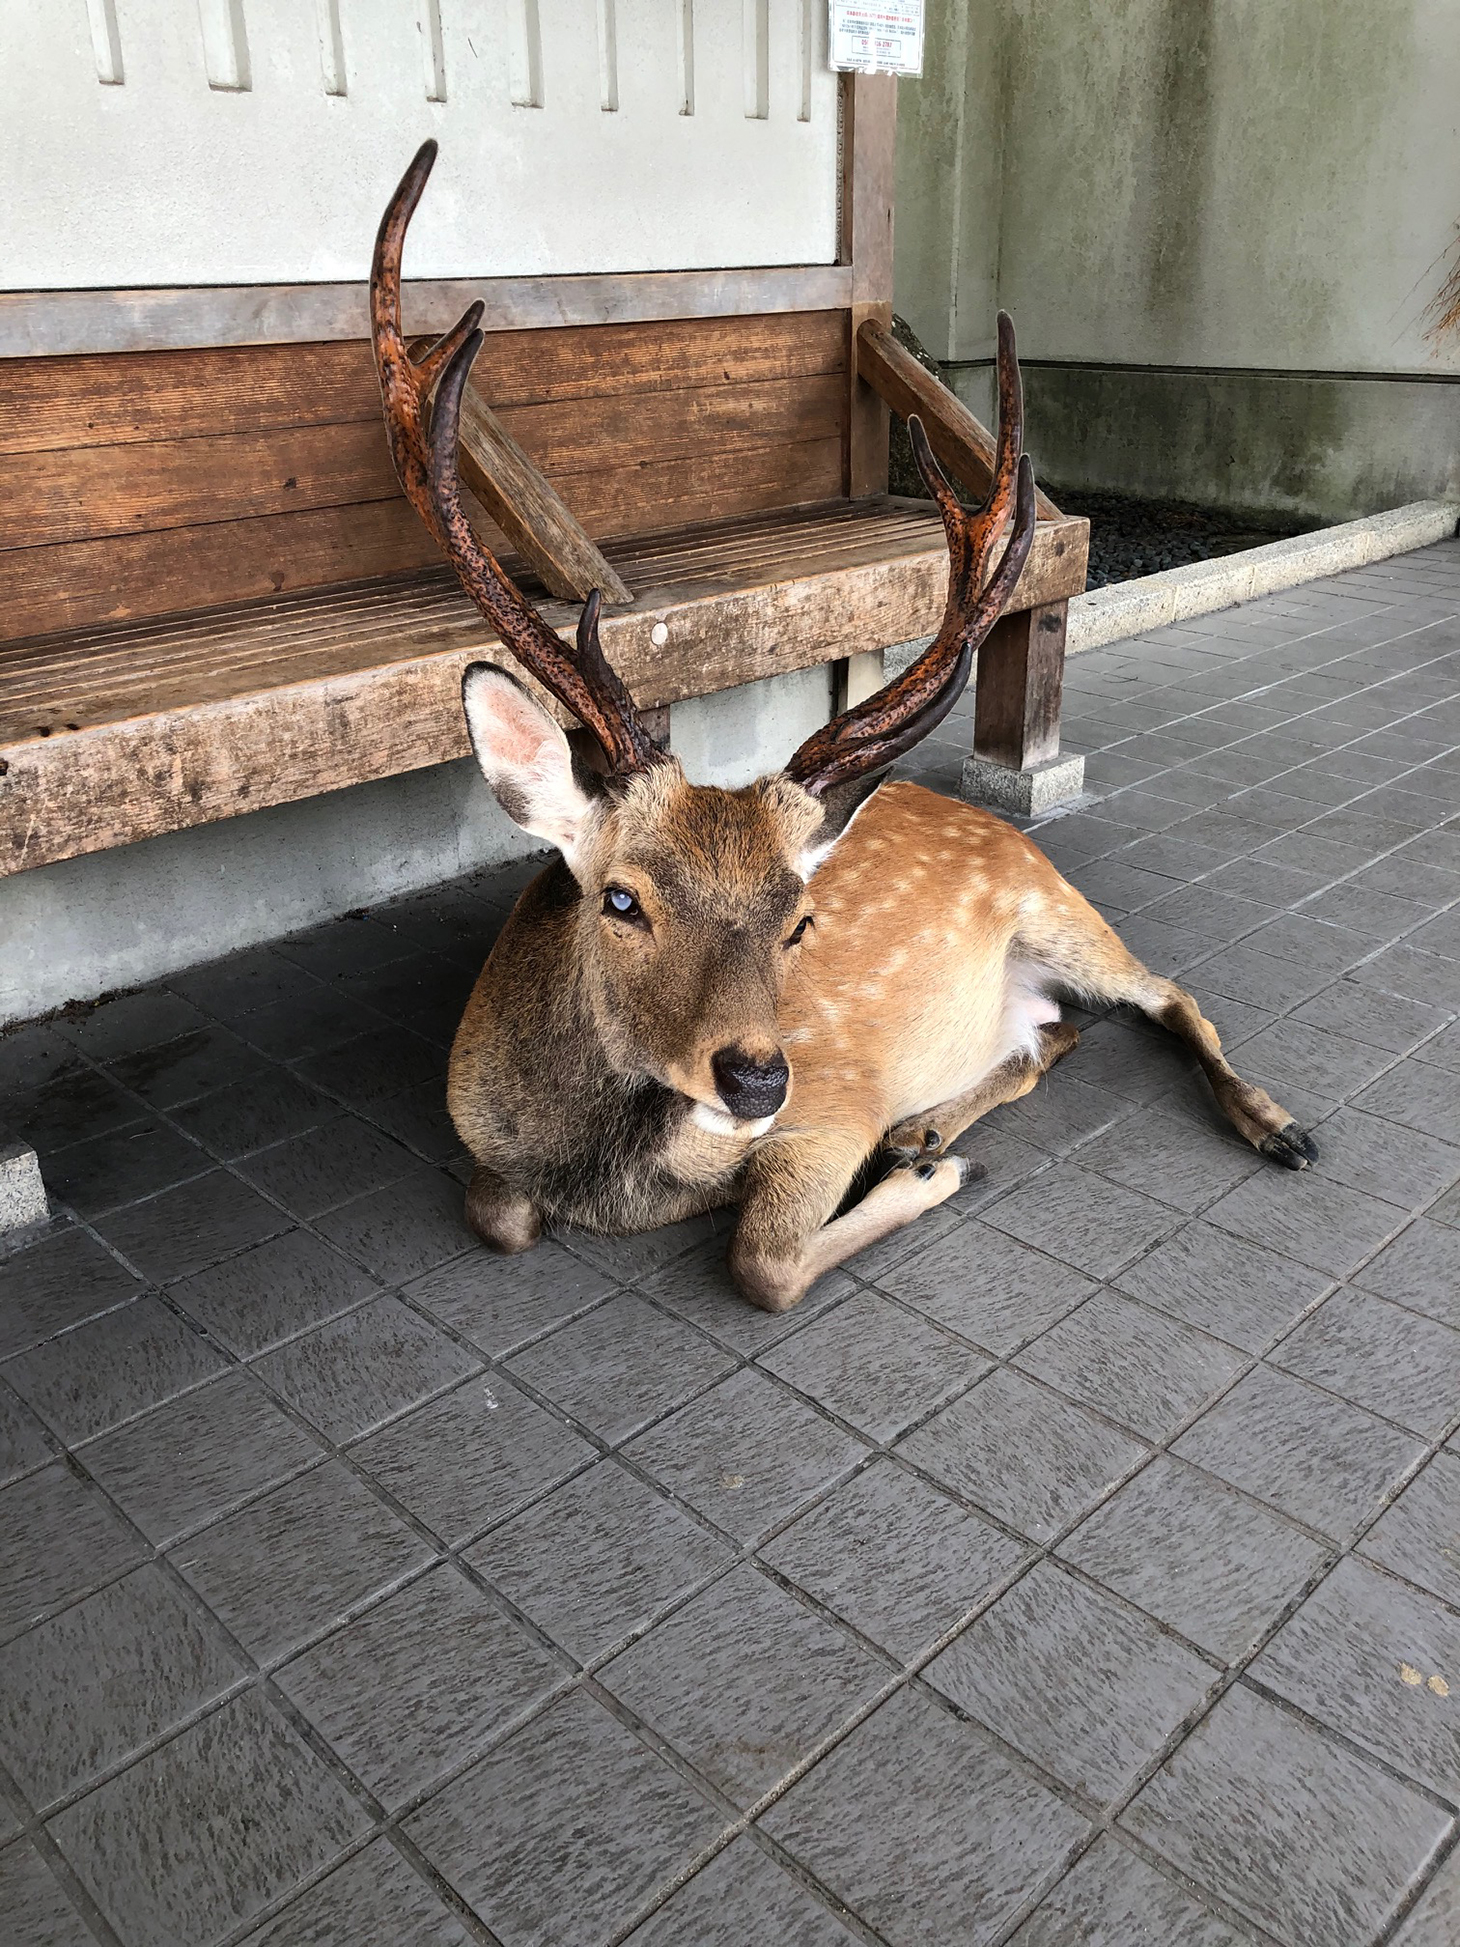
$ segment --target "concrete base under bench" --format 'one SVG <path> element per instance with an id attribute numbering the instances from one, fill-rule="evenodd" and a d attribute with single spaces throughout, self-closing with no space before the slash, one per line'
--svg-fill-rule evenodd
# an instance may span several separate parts
<path id="1" fill-rule="evenodd" d="M 49 1210 L 36 1153 L 28 1144 L 0 1136 L 0 1249 L 9 1240 L 35 1229 L 47 1221 Z"/>
<path id="2" fill-rule="evenodd" d="M 1083 790 L 1084 756 L 1066 754 L 1018 771 L 991 759 L 976 755 L 964 759 L 959 793 L 966 801 L 1025 816 L 1047 812 L 1080 796 Z"/>
<path id="3" fill-rule="evenodd" d="M 88 1000 L 542 848 L 502 815 L 470 757 L 44 866 L 0 879 L 0 1025 L 41 1015 L 73 999 Z M 820 665 L 674 705 L 670 744 L 694 780 L 735 786 L 776 767 L 832 713 L 835 669 Z"/>

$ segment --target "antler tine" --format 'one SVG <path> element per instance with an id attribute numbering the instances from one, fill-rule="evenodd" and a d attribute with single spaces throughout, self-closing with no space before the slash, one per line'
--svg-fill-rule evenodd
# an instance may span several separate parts
<path id="1" fill-rule="evenodd" d="M 585 725 L 601 745 L 612 774 L 644 769 L 663 757 L 641 722 L 625 686 L 604 657 L 598 638 L 599 592 L 592 591 L 579 618 L 576 661 L 557 634 L 517 590 L 473 530 L 462 506 L 457 454 L 462 394 L 484 334 L 474 329 L 459 346 L 437 383 L 430 427 L 428 481 L 444 547 L 462 585 L 492 623 L 516 659 Z"/>
<path id="2" fill-rule="evenodd" d="M 386 207 L 375 240 L 370 285 L 371 333 L 393 465 L 405 494 L 439 543 L 442 538 L 428 491 L 424 415 L 429 390 L 410 357 L 401 321 L 401 273 L 405 235 L 437 157 L 437 143 L 428 139 L 417 152 Z M 465 316 L 455 330 L 468 326 Z"/>
<path id="3" fill-rule="evenodd" d="M 401 323 L 401 267 L 406 233 L 437 156 L 437 143 L 428 139 L 417 152 L 385 209 L 375 242 L 370 289 L 372 336 L 391 454 L 403 491 L 443 550 L 463 586 L 519 662 L 580 719 L 602 747 L 611 774 L 643 769 L 663 756 L 645 729 L 624 686 L 605 659 L 597 636 L 598 596 L 591 596 L 579 624 L 577 660 L 507 576 L 474 531 L 463 507 L 457 460 L 462 393 L 481 341 L 482 303 L 474 303 L 452 329 L 412 356 Z"/>
<path id="4" fill-rule="evenodd" d="M 480 300 L 470 305 L 457 324 L 434 342 L 411 351 L 410 356 L 419 396 L 427 397 L 444 369 L 480 323 L 485 307 Z"/>
<path id="5" fill-rule="evenodd" d="M 809 738 L 791 758 L 786 773 L 818 797 L 834 786 L 886 767 L 930 732 L 951 711 L 969 678 L 974 650 L 991 629 L 1011 597 L 1032 546 L 1036 516 L 1032 462 L 1019 452 L 1022 442 L 1022 398 L 1012 322 L 1000 312 L 998 361 L 1000 416 L 994 470 L 986 500 L 974 514 L 967 514 L 935 459 L 920 420 L 911 415 L 907 425 L 919 473 L 940 508 L 949 550 L 949 581 L 943 621 L 933 642 L 898 679 Z M 982 586 L 994 548 L 1012 509 L 1013 528 L 996 572 Z"/>
<path id="6" fill-rule="evenodd" d="M 1023 406 L 1022 379 L 1017 359 L 1013 319 L 1001 310 L 997 317 L 997 341 L 998 424 L 994 472 L 981 513 L 989 517 L 984 561 L 980 565 L 980 583 L 987 558 L 1012 502 L 1017 464 L 1023 450 Z"/>

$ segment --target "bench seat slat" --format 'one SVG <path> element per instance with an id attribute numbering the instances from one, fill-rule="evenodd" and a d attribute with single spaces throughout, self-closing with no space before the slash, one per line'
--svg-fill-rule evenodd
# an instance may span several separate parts
<path id="1" fill-rule="evenodd" d="M 457 694 L 462 667 L 497 647 L 490 629 L 445 575 L 425 576 L 13 645 L 0 663 L 0 875 L 455 758 L 468 748 Z M 924 504 L 881 497 L 736 520 L 605 548 L 638 597 L 633 609 L 604 616 L 603 645 L 642 705 L 657 707 L 932 631 L 943 609 L 947 556 L 940 522 Z M 1017 609 L 1066 598 L 1084 585 L 1084 522 L 1042 522 L 1014 600 Z M 577 622 L 574 606 L 543 601 L 544 615 L 565 631 Z M 650 631 L 663 621 L 670 639 L 656 648 Z"/>

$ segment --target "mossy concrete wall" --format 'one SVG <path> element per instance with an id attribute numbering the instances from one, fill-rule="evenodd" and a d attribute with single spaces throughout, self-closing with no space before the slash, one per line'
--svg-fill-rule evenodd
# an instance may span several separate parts
<path id="1" fill-rule="evenodd" d="M 996 305 L 1013 312 L 1026 365 L 1031 446 L 1049 479 L 1334 519 L 1460 488 L 1460 344 L 1440 351 L 1425 339 L 1425 308 L 1442 281 L 1460 216 L 1460 16 L 1451 0 L 1063 0 L 930 0 L 925 79 L 901 84 L 898 180 L 897 305 L 976 411 L 985 404 Z"/>

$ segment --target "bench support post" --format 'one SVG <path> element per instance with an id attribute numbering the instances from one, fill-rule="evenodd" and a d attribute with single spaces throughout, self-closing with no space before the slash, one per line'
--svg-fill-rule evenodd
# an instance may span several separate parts
<path id="1" fill-rule="evenodd" d="M 884 650 L 879 649 L 859 653 L 839 659 L 832 664 L 832 693 L 831 716 L 836 717 L 859 704 L 882 688 L 885 680 Z"/>
<path id="2" fill-rule="evenodd" d="M 1059 755 L 1059 726 L 1068 602 L 1060 600 L 1001 617 L 979 649 L 975 694 L 974 750 L 963 766 L 961 794 L 967 800 L 1025 814 L 1041 812 L 1078 795 L 1083 787 L 1083 757 Z"/>

